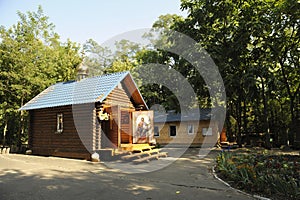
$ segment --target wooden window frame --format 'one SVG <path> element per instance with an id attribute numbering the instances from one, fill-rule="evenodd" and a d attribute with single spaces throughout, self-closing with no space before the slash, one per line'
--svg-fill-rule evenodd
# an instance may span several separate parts
<path id="1" fill-rule="evenodd" d="M 56 118 L 56 132 L 54 133 L 61 134 L 63 133 L 64 125 L 63 113 L 57 113 Z"/>

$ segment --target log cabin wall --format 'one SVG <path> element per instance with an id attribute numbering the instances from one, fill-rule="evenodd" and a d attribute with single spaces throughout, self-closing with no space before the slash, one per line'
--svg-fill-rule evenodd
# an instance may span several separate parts
<path id="1" fill-rule="evenodd" d="M 94 103 L 91 103 L 87 104 L 82 104 L 70 106 L 72 107 L 73 116 L 73 120 L 76 126 L 75 127 L 78 134 L 83 144 L 89 152 L 92 152 L 95 148 L 96 144 L 96 140 L 94 140 L 96 136 L 96 110 L 95 105 Z"/>
<path id="2" fill-rule="evenodd" d="M 28 126 L 28 145 L 29 149 L 31 149 L 32 151 L 33 145 L 33 127 L 32 125 L 34 121 L 34 110 L 31 110 L 29 113 L 29 118 L 30 116 Z"/>
<path id="3" fill-rule="evenodd" d="M 159 136 L 155 136 L 157 143 L 162 144 L 160 145 L 165 145 L 169 144 L 177 146 L 184 145 L 191 143 L 191 146 L 196 147 L 200 147 L 202 144 L 205 138 L 206 138 L 206 142 L 211 144 L 213 143 L 215 144 L 217 140 L 218 136 L 218 132 L 217 123 L 213 123 L 212 134 L 214 135 L 210 136 L 203 136 L 203 128 L 208 128 L 209 126 L 210 121 L 208 120 L 202 120 L 204 121 L 180 122 L 175 122 L 157 123 L 153 126 L 157 126 L 159 131 Z M 199 130 L 194 130 L 194 134 L 189 134 L 188 131 L 188 125 L 193 125 L 194 129 L 196 129 L 197 124 L 198 122 L 198 129 Z M 170 126 L 176 126 L 176 136 L 174 137 L 170 136 Z"/>
<path id="4" fill-rule="evenodd" d="M 77 107 L 76 112 L 77 119 L 82 118 L 82 123 L 81 123 L 75 127 L 75 125 L 72 110 L 72 106 L 66 106 L 33 110 L 30 111 L 30 137 L 29 141 L 33 154 L 49 156 L 57 156 L 75 158 L 90 159 L 90 154 L 86 147 L 91 148 L 92 140 L 91 140 L 93 129 L 92 124 L 94 121 L 92 118 L 93 114 L 90 105 L 85 105 L 81 107 Z M 61 114 L 59 113 L 63 114 L 63 131 L 60 133 L 57 132 L 57 114 Z M 86 130 L 80 134 L 77 133 L 77 128 L 79 131 Z M 83 141 L 85 144 L 84 146 Z"/>
<path id="5" fill-rule="evenodd" d="M 132 101 L 131 102 L 131 97 L 129 93 L 123 88 L 126 88 L 127 87 L 120 83 L 117 87 L 112 90 L 112 91 L 107 97 L 104 101 L 105 105 L 110 106 L 115 106 L 117 105 L 121 107 L 122 108 L 135 108 Z"/>

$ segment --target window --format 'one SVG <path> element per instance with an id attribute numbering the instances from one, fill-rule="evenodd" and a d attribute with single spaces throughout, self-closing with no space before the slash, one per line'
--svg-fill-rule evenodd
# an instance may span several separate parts
<path id="1" fill-rule="evenodd" d="M 194 133 L 194 125 L 192 124 L 188 124 L 187 128 L 188 134 L 189 135 L 193 135 Z"/>
<path id="2" fill-rule="evenodd" d="M 159 127 L 158 126 L 154 126 L 154 135 L 155 137 L 159 137 Z"/>
<path id="3" fill-rule="evenodd" d="M 57 129 L 56 133 L 62 133 L 63 131 L 63 115 L 64 114 L 61 113 L 57 114 Z"/>
<path id="4" fill-rule="evenodd" d="M 176 135 L 176 126 L 171 125 L 169 128 L 170 131 L 170 135 L 171 137 L 175 137 Z"/>
<path id="5" fill-rule="evenodd" d="M 203 128 L 202 131 L 202 135 L 205 136 L 212 136 L 212 128 Z"/>

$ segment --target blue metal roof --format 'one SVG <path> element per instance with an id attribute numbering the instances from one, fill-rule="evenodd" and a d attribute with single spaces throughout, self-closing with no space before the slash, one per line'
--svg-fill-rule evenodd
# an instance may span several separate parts
<path id="1" fill-rule="evenodd" d="M 167 113 L 161 113 L 155 112 L 154 115 L 154 122 L 157 123 L 171 122 L 188 121 L 193 121 L 210 120 L 211 118 L 211 109 L 199 109 L 198 113 L 196 110 L 192 110 L 188 112 L 178 113 L 171 112 Z"/>
<path id="2" fill-rule="evenodd" d="M 129 72 L 121 72 L 117 73 L 111 74 L 89 78 L 84 79 L 80 81 L 73 81 L 58 83 L 49 87 L 42 92 L 27 103 L 22 107 L 18 110 L 31 110 L 36 109 L 53 107 L 69 105 L 78 104 L 90 103 L 95 102 L 102 102 L 107 96 L 127 75 L 131 76 Z"/>

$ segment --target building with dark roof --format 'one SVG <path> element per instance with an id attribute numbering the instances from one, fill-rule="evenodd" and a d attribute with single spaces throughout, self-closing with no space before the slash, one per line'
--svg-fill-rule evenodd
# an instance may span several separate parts
<path id="1" fill-rule="evenodd" d="M 154 135 L 156 142 L 162 145 L 177 146 L 192 146 L 197 147 L 201 146 L 205 142 L 214 145 L 218 140 L 219 136 L 218 123 L 211 120 L 211 109 L 201 109 L 197 110 L 191 110 L 188 112 L 178 113 L 170 111 L 166 113 L 155 112 L 154 123 Z"/>

